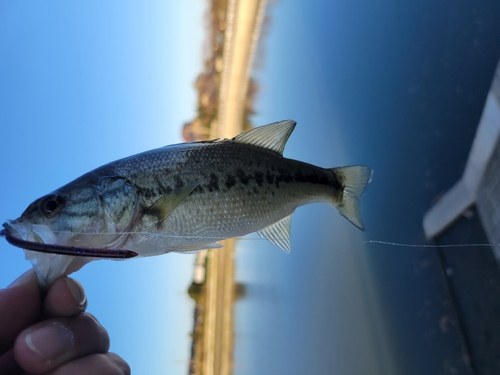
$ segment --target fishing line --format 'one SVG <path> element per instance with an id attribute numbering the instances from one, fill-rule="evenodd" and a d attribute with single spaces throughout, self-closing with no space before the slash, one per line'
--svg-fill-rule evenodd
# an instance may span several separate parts
<path id="1" fill-rule="evenodd" d="M 426 248 L 440 248 L 463 247 L 490 247 L 495 245 L 486 243 L 454 244 L 440 244 L 442 245 L 434 244 L 409 244 L 378 240 L 368 240 L 360 242 L 367 245 L 367 243 L 393 246 L 397 246 L 415 248 L 421 247 Z M 172 235 L 159 233 L 143 232 L 135 232 L 121 232 L 121 234 L 130 235 L 141 235 L 154 236 L 164 238 L 181 239 L 183 238 L 221 241 L 225 240 L 219 237 L 205 236 L 194 236 Z M 243 236 L 234 237 L 230 237 L 234 239 L 246 241 L 265 241 L 265 239 L 260 237 L 247 237 L 253 235 L 251 234 Z M 103 232 L 101 233 L 79 233 L 79 235 L 87 235 L 91 236 L 117 234 L 112 232 Z M 75 233 L 67 231 L 57 231 L 53 233 L 75 234 Z"/>
<path id="2" fill-rule="evenodd" d="M 1 230 L 0 235 L 6 238 L 9 243 L 15 246 L 30 250 L 47 253 L 88 257 L 111 258 L 130 258 L 139 255 L 132 251 L 124 249 L 103 248 L 99 248 L 62 245 L 58 244 L 47 244 L 19 239 L 13 236 L 5 230 Z M 368 240 L 360 242 L 363 244 L 374 244 L 415 248 L 446 248 L 469 247 L 492 247 L 493 245 L 484 243 L 458 244 L 409 244 L 378 240 Z M 165 238 L 181 239 L 183 238 L 219 241 L 224 241 L 220 237 L 200 236 L 166 235 L 167 234 L 144 232 L 121 232 L 120 235 L 144 235 Z M 69 231 L 56 231 L 53 233 L 64 234 L 74 234 L 90 236 L 110 235 L 117 235 L 117 233 L 110 232 L 92 233 L 77 233 Z M 234 237 L 234 239 L 243 240 L 257 240 L 262 241 L 262 238 L 250 237 Z"/>
<path id="3" fill-rule="evenodd" d="M 490 247 L 495 245 L 481 243 L 463 244 L 440 244 L 442 245 L 434 244 L 436 245 L 428 244 L 408 244 L 392 242 L 387 241 L 375 240 L 368 240 L 362 242 L 363 244 L 370 243 L 394 246 L 408 247 L 417 248 L 421 247 L 426 248 L 441 248 L 464 247 Z"/>

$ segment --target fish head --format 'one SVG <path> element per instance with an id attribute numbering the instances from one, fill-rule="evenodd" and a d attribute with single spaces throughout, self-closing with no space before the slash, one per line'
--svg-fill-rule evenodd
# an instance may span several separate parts
<path id="1" fill-rule="evenodd" d="M 139 197 L 136 187 L 131 182 L 124 178 L 110 177 L 102 177 L 91 179 L 79 179 L 32 202 L 18 219 L 6 222 L 3 226 L 11 235 L 23 240 L 48 244 L 54 244 L 83 247 L 109 247 L 115 245 L 119 246 L 118 239 L 123 237 L 124 232 L 131 230 L 137 216 L 139 204 Z"/>
<path id="2" fill-rule="evenodd" d="M 71 246 L 77 248 L 118 248 L 125 243 L 127 236 L 126 232 L 132 230 L 138 213 L 140 200 L 135 186 L 128 179 L 112 177 L 105 177 L 89 179 L 83 177 L 53 192 L 34 201 L 28 207 L 18 219 L 10 220 L 3 224 L 4 229 L 11 236 L 21 240 L 46 244 Z M 46 289 L 61 275 L 72 273 L 96 258 L 57 254 L 34 251 L 25 249 L 26 259 L 30 260 L 36 272 L 41 287 Z"/>

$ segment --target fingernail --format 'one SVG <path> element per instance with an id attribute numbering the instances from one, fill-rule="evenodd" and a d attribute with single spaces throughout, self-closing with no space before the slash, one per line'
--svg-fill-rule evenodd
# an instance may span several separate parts
<path id="1" fill-rule="evenodd" d="M 30 269 L 15 280 L 7 287 L 9 288 L 19 286 L 27 282 L 32 278 L 34 273 L 33 269 Z"/>
<path id="2" fill-rule="evenodd" d="M 52 323 L 42 328 L 34 331 L 28 334 L 25 338 L 26 345 L 34 352 L 46 360 L 52 360 L 62 355 L 72 348 L 74 344 L 74 337 L 72 332 L 61 323 Z"/>
<path id="3" fill-rule="evenodd" d="M 83 308 L 87 301 L 85 293 L 83 288 L 79 282 L 75 280 L 68 278 L 66 278 L 66 282 L 75 300 L 78 305 L 79 306 Z"/>

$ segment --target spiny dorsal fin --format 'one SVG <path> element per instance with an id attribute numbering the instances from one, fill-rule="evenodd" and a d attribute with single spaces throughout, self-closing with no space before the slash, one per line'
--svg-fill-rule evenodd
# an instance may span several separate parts
<path id="1" fill-rule="evenodd" d="M 174 190 L 162 196 L 151 206 L 144 212 L 144 215 L 154 216 L 158 219 L 157 225 L 160 225 L 185 199 L 200 183 L 200 181 L 195 181 Z"/>
<path id="2" fill-rule="evenodd" d="M 247 132 L 240 134 L 233 139 L 234 142 L 248 144 L 269 149 L 282 154 L 286 143 L 289 137 L 295 128 L 296 122 L 292 120 L 286 120 L 277 122 L 267 125 L 258 127 Z"/>
<path id="3" fill-rule="evenodd" d="M 259 236 L 263 237 L 287 253 L 291 253 L 291 241 L 290 236 L 291 218 L 291 214 L 277 222 L 257 232 Z"/>

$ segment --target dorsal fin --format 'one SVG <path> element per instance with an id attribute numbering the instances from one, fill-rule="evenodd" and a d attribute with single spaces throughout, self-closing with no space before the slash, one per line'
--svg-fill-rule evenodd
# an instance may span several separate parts
<path id="1" fill-rule="evenodd" d="M 238 143 L 250 144 L 256 146 L 266 148 L 282 154 L 286 143 L 289 137 L 295 128 L 296 122 L 292 120 L 286 120 L 277 122 L 267 125 L 258 127 L 247 132 L 240 134 L 232 139 Z"/>

